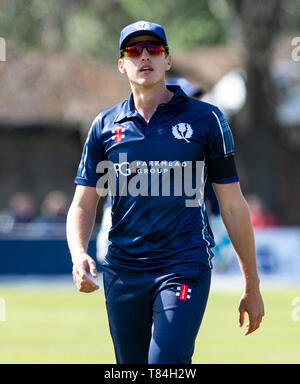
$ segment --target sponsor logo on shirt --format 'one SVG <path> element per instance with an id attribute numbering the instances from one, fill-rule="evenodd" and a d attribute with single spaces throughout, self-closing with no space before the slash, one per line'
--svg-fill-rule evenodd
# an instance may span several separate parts
<path id="1" fill-rule="evenodd" d="M 193 131 L 193 130 L 190 124 L 186 123 L 179 123 L 172 127 L 172 132 L 175 138 L 180 140 L 184 140 L 188 143 L 191 141 L 187 140 L 192 137 Z"/>
<path id="2" fill-rule="evenodd" d="M 119 162 L 114 162 L 107 160 L 100 161 L 97 165 L 96 172 L 102 174 L 97 181 L 96 190 L 100 196 L 105 196 L 109 195 L 114 196 L 186 196 L 186 207 L 198 207 L 203 204 L 204 194 L 204 161 L 167 161 L 163 160 L 143 161 L 139 160 L 129 161 L 126 153 L 119 153 Z M 115 132 L 113 140 L 121 140 L 123 134 Z"/>

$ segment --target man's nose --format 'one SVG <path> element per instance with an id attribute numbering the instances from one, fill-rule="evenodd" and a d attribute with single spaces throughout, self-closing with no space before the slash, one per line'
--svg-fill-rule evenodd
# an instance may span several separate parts
<path id="1" fill-rule="evenodd" d="M 150 55 L 147 49 L 145 47 L 142 49 L 142 53 L 141 55 L 142 59 L 147 60 L 149 59 Z"/>

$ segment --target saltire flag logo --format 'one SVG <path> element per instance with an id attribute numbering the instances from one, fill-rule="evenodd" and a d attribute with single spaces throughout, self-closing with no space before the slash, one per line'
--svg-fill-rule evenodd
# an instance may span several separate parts
<path id="1" fill-rule="evenodd" d="M 125 136 L 125 134 L 122 134 L 125 132 L 125 128 L 124 128 L 120 126 L 115 127 L 117 128 L 112 129 L 112 131 L 113 135 L 111 139 L 114 140 L 115 143 L 121 142 L 121 141 Z"/>
<path id="2" fill-rule="evenodd" d="M 184 300 L 192 298 L 191 297 L 191 288 L 188 288 L 188 285 L 184 284 L 181 284 L 181 286 L 178 286 L 177 289 L 176 296 L 178 296 L 180 300 Z"/>

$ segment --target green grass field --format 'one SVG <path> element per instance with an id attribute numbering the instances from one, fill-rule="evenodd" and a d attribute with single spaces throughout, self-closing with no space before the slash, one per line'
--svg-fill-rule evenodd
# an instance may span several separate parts
<path id="1" fill-rule="evenodd" d="M 112 343 L 110 337 L 105 307 L 103 290 L 88 295 L 80 293 L 74 289 L 66 287 L 52 289 L 49 285 L 40 289 L 27 288 L 22 286 L 0 285 L 0 297 L 4 299 L 6 304 L 6 322 L 0 322 L 0 363 L 115 363 Z M 300 290 L 283 288 L 263 291 L 266 315 L 262 324 L 258 331 L 246 337 L 242 335 L 245 330 L 238 327 L 238 307 L 240 292 L 211 292 L 205 316 L 197 339 L 193 363 L 300 363 L 300 321 L 292 320 L 292 311 L 296 309 L 292 305 L 293 298 L 300 296 Z"/>

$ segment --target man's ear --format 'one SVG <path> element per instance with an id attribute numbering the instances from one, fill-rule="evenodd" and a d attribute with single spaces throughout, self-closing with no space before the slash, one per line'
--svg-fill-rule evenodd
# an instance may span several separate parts
<path id="1" fill-rule="evenodd" d="M 121 57 L 118 61 L 118 68 L 121 73 L 124 74 L 126 73 L 126 70 L 124 64 L 124 59 L 122 58 Z"/>
<path id="2" fill-rule="evenodd" d="M 170 55 L 169 54 L 166 58 L 166 71 L 170 70 L 172 65 L 172 59 Z"/>

